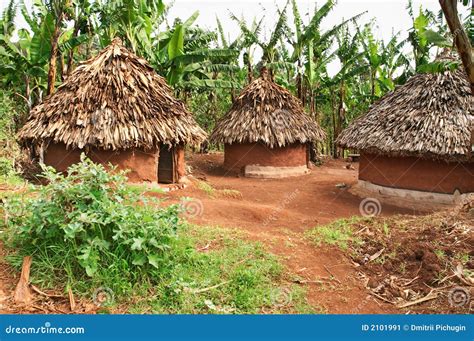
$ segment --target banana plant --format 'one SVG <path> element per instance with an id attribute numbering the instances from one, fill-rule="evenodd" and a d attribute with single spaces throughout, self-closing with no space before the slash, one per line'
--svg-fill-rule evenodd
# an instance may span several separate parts
<path id="1" fill-rule="evenodd" d="M 249 84 L 253 79 L 253 55 L 255 47 L 259 45 L 260 41 L 260 34 L 262 30 L 263 17 L 258 22 L 254 16 L 253 23 L 249 26 L 244 18 L 239 18 L 232 13 L 230 13 L 230 18 L 237 23 L 241 31 L 242 42 L 240 48 L 244 50 L 243 57 L 243 62 L 247 69 L 247 79 Z"/>
<path id="2" fill-rule="evenodd" d="M 357 29 L 357 30 L 363 50 L 363 55 L 368 67 L 370 87 L 370 95 L 372 101 L 379 97 L 387 91 L 393 90 L 397 81 L 394 77 L 395 72 L 401 67 L 404 67 L 404 73 L 410 73 L 410 64 L 402 49 L 408 40 L 399 41 L 400 33 L 393 34 L 390 40 L 386 43 L 382 40 L 375 39 L 372 30 L 374 22 L 365 25 L 363 30 Z M 406 80 L 406 77 L 401 78 Z"/>
<path id="3" fill-rule="evenodd" d="M 293 48 L 292 62 L 296 63 L 296 74 L 297 94 L 304 104 L 307 101 L 308 96 L 312 112 L 314 109 L 314 96 L 318 86 L 318 80 L 324 77 L 325 69 L 324 61 L 329 62 L 332 58 L 326 58 L 334 41 L 337 34 L 345 27 L 349 24 L 357 21 L 365 12 L 356 15 L 346 20 L 326 31 L 321 31 L 321 24 L 324 18 L 328 16 L 334 8 L 336 4 L 336 0 L 328 0 L 319 8 L 316 7 L 313 15 L 308 24 L 304 24 L 298 8 L 296 0 L 291 0 L 294 22 L 295 35 L 290 33 L 287 37 L 288 42 Z"/>

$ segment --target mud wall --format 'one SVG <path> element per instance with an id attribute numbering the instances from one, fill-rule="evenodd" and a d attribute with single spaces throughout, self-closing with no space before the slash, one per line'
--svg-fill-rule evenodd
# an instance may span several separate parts
<path id="1" fill-rule="evenodd" d="M 183 145 L 177 145 L 175 149 L 176 168 L 178 179 L 178 180 L 184 176 L 186 175 L 185 164 L 185 149 Z"/>
<path id="2" fill-rule="evenodd" d="M 231 171 L 237 172 L 241 172 L 246 165 L 254 165 L 280 167 L 291 167 L 307 165 L 307 145 L 298 143 L 289 145 L 282 147 L 271 148 L 261 143 L 246 143 L 242 144 L 226 144 L 224 147 L 224 168 Z"/>
<path id="3" fill-rule="evenodd" d="M 365 153 L 361 153 L 359 169 L 359 179 L 367 181 L 377 185 L 395 188 L 400 188 L 439 193 L 444 193 L 453 194 L 456 189 L 463 193 L 467 193 L 474 192 L 474 161 L 469 163 L 461 163 L 457 162 L 449 163 L 438 161 L 421 159 L 414 157 L 395 157 L 379 156 Z"/>
<path id="4" fill-rule="evenodd" d="M 106 165 L 110 163 L 122 170 L 126 169 L 130 170 L 127 175 L 130 182 L 140 182 L 144 181 L 151 182 L 157 182 L 158 151 L 147 151 L 139 149 L 135 149 L 115 151 L 100 150 L 92 147 L 86 154 L 93 162 L 100 163 Z M 64 144 L 50 144 L 45 154 L 44 159 L 45 164 L 52 166 L 59 171 L 64 172 L 71 165 L 80 161 L 80 154 L 85 150 L 67 150 Z"/>

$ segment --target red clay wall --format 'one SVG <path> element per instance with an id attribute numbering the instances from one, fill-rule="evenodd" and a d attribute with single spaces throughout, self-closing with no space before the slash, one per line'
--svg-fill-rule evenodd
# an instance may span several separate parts
<path id="1" fill-rule="evenodd" d="M 120 170 L 130 170 L 127 174 L 129 181 L 134 182 L 140 182 L 144 181 L 151 182 L 157 182 L 158 180 L 157 172 L 158 162 L 158 151 L 147 151 L 136 149 L 113 151 L 107 151 L 94 148 L 93 147 L 87 155 L 93 162 L 98 163 L 106 164 L 110 163 L 117 166 Z"/>
<path id="2" fill-rule="evenodd" d="M 178 179 L 182 178 L 186 174 L 185 167 L 185 153 L 184 146 L 180 145 L 176 147 L 175 152 L 177 163 L 177 169 Z"/>
<path id="3" fill-rule="evenodd" d="M 291 167 L 307 165 L 307 146 L 304 144 L 294 144 L 281 147 L 271 148 L 261 143 L 246 143 L 244 144 L 226 144 L 224 147 L 224 166 L 227 170 L 238 172 L 242 171 L 243 167 L 247 165 L 254 165 L 280 167 Z"/>
<path id="4" fill-rule="evenodd" d="M 474 192 L 474 162 L 466 163 L 449 163 L 431 160 L 420 159 L 413 157 L 394 157 L 380 156 L 362 153 L 359 168 L 359 179 L 368 181 L 374 184 L 383 186 L 415 190 L 432 192 L 453 194 L 456 189 L 463 193 Z"/>
<path id="5" fill-rule="evenodd" d="M 158 151 L 147 151 L 135 149 L 116 151 L 110 151 L 100 150 L 93 148 L 86 154 L 92 161 L 106 165 L 109 163 L 118 166 L 119 169 L 129 169 L 128 177 L 130 182 L 143 182 L 141 181 L 157 182 Z M 65 144 L 50 144 L 45 154 L 44 159 L 45 164 L 52 166 L 63 173 L 71 164 L 79 162 L 80 158 L 81 150 L 66 150 Z M 184 172 L 184 149 L 180 148 L 178 155 L 178 160 L 182 160 L 182 164 L 178 168 L 178 172 Z"/>

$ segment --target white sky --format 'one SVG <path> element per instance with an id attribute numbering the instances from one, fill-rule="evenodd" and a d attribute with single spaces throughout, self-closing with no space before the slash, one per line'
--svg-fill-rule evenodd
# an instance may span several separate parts
<path id="1" fill-rule="evenodd" d="M 287 0 L 262 0 L 258 1 L 244 0 L 175 0 L 174 4 L 169 13 L 169 19 L 170 25 L 176 17 L 185 20 L 197 10 L 200 14 L 195 24 L 205 28 L 216 28 L 216 15 L 220 19 L 225 31 L 229 36 L 230 40 L 234 39 L 239 33 L 239 29 L 236 23 L 230 19 L 229 12 L 234 13 L 238 18 L 242 15 L 249 24 L 255 16 L 258 21 L 263 15 L 265 28 L 264 35 L 268 37 L 276 22 L 277 18 L 276 6 L 282 9 Z M 390 39 L 392 32 L 402 31 L 401 38 L 405 38 L 408 30 L 411 26 L 411 20 L 406 10 L 407 0 L 339 0 L 334 10 L 322 21 L 322 28 L 327 29 L 361 12 L 368 11 L 359 21 L 361 25 L 375 18 L 377 27 L 373 30 L 377 38 L 386 40 Z M 309 20 L 309 16 L 314 12 L 315 5 L 322 6 L 326 1 L 298 0 L 300 12 L 306 24 Z M 415 12 L 419 9 L 420 5 L 435 12 L 440 10 L 438 0 L 413 0 Z M 333 63 L 329 69 L 329 73 L 335 73 L 339 67 L 337 63 Z M 7 6 L 9 0 L 0 0 L 0 12 Z M 290 7 L 288 13 L 290 27 L 293 27 L 293 20 Z M 20 26 L 25 26 L 24 20 L 18 14 L 17 21 Z M 259 60 L 259 54 L 256 50 L 255 61 Z M 32 0 L 25 0 L 26 5 L 31 5 Z M 171 2 L 165 0 L 166 4 Z"/>

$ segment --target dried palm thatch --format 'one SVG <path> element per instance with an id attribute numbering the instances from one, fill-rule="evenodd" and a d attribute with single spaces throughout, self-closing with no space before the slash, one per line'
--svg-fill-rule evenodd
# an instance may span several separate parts
<path id="1" fill-rule="evenodd" d="M 29 141 L 35 144 L 45 142 L 61 142 L 72 148 L 96 147 L 107 150 L 125 149 L 134 147 L 150 149 L 162 144 L 172 145 L 181 143 L 198 144 L 206 138 L 206 134 L 196 123 L 191 113 L 187 110 L 182 102 L 174 98 L 171 89 L 163 78 L 159 76 L 145 60 L 135 55 L 122 46 L 120 39 L 114 39 L 112 44 L 100 52 L 97 56 L 82 63 L 53 94 L 31 110 L 30 117 L 18 136 L 21 142 Z"/>
<path id="2" fill-rule="evenodd" d="M 255 80 L 247 86 L 233 104 L 230 110 L 217 124 L 210 138 L 212 142 L 225 144 L 262 142 L 272 148 L 276 146 L 280 147 L 297 142 L 301 143 L 322 141 L 325 137 L 324 131 L 305 112 L 299 100 L 288 91 L 271 80 L 267 70 L 263 67 L 261 77 Z"/>
<path id="3" fill-rule="evenodd" d="M 337 142 L 342 147 L 355 149 L 372 153 L 393 156 L 412 156 L 449 161 L 459 161 L 472 160 L 473 156 L 474 104 L 474 97 L 471 93 L 470 86 L 463 68 L 457 70 L 434 74 L 430 73 L 418 74 L 409 79 L 407 83 L 384 96 L 370 108 L 368 112 L 356 120 L 345 130 L 340 135 Z"/>

